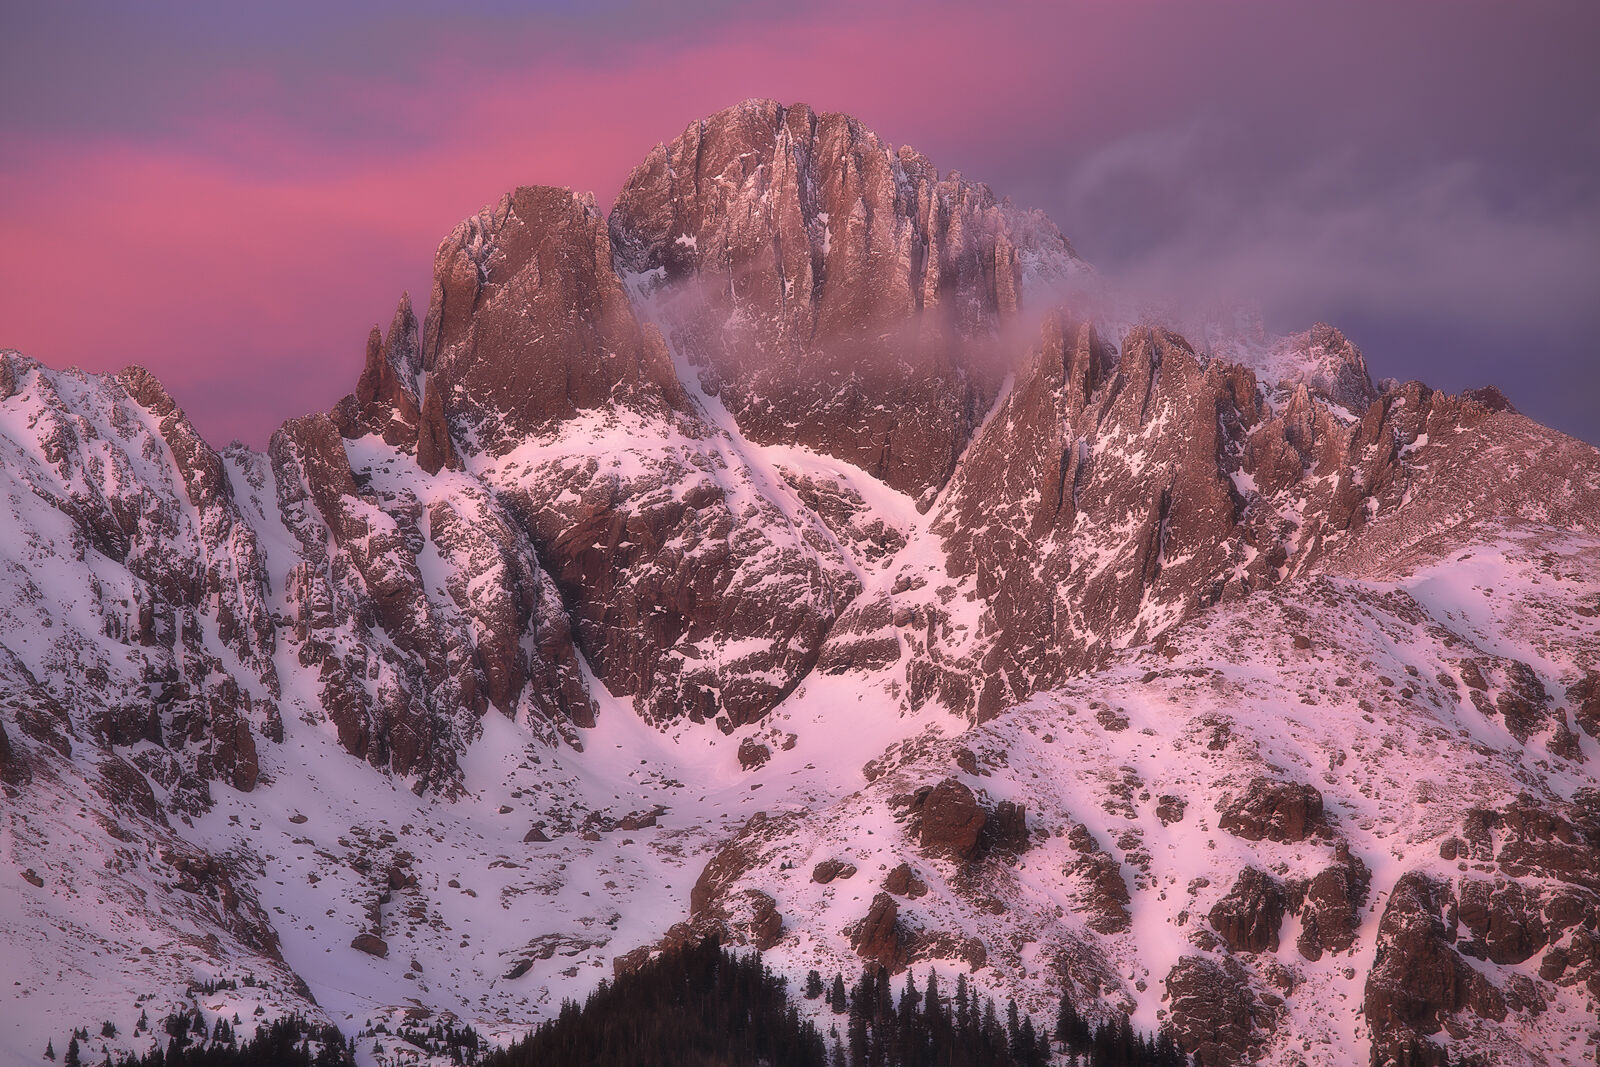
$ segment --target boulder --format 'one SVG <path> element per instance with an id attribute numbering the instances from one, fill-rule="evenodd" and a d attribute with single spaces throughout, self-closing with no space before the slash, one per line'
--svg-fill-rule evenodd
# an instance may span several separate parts
<path id="1" fill-rule="evenodd" d="M 892 973 L 905 967 L 905 935 L 900 923 L 898 902 L 887 893 L 881 892 L 876 895 L 866 916 L 847 930 L 853 948 L 862 959 L 883 966 Z"/>
<path id="2" fill-rule="evenodd" d="M 957 779 L 947 777 L 931 789 L 921 803 L 919 836 L 921 845 L 926 852 L 966 861 L 975 857 L 987 817 L 971 790 Z"/>
<path id="3" fill-rule="evenodd" d="M 1296 842 L 1330 833 L 1324 814 L 1322 793 L 1309 784 L 1255 777 L 1243 793 L 1226 800 L 1219 808 L 1219 829 L 1250 841 L 1271 840 L 1281 842 Z"/>
<path id="4" fill-rule="evenodd" d="M 857 871 L 856 866 L 846 861 L 834 859 L 829 859 L 815 865 L 812 875 L 812 882 L 825 885 L 836 879 L 846 880 L 852 877 Z"/>
<path id="5" fill-rule="evenodd" d="M 746 737 L 740 743 L 737 754 L 741 768 L 748 771 L 758 769 L 762 766 L 771 758 L 772 752 L 768 745 L 761 743 L 750 737 Z"/>
<path id="6" fill-rule="evenodd" d="M 883 887 L 888 893 L 913 899 L 923 896 L 927 893 L 928 887 L 914 872 L 908 863 L 903 862 L 891 869 L 885 877 Z"/>

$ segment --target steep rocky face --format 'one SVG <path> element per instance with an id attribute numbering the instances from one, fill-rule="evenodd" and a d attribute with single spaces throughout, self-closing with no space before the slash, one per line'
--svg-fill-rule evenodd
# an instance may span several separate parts
<path id="1" fill-rule="evenodd" d="M 688 410 L 661 337 L 640 327 L 614 269 L 606 227 L 591 199 L 548 187 L 522 187 L 505 196 L 498 204 L 463 222 L 439 247 L 422 351 L 426 393 L 438 395 L 442 412 L 456 437 L 496 456 L 527 439 L 548 432 L 580 413 L 613 403 L 657 415 Z"/>
<path id="2" fill-rule="evenodd" d="M 987 187 L 938 170 L 912 148 L 895 149 L 849 117 L 768 101 L 748 101 L 689 126 L 679 138 L 652 151 L 619 194 L 609 222 L 619 266 L 650 289 L 674 340 L 751 440 L 765 444 L 797 444 L 851 463 L 914 497 L 942 486 L 991 401 L 1005 369 L 995 342 L 1017 322 L 1025 288 L 1078 267 L 1070 247 L 1046 218 L 1001 203 Z"/>
<path id="3" fill-rule="evenodd" d="M 607 229 L 591 202 L 557 189 L 522 189 L 463 225 L 441 246 L 424 340 L 425 408 L 435 396 L 466 467 L 492 487 L 514 514 L 563 592 L 582 650 L 611 692 L 636 697 L 652 719 L 716 718 L 735 726 L 762 715 L 809 671 L 836 613 L 860 586 L 824 523 L 808 514 L 791 521 L 725 435 L 704 420 L 679 386 L 666 345 L 654 327 L 639 325 L 612 265 Z"/>
<path id="4" fill-rule="evenodd" d="M 1347 845 L 1341 843 L 1336 849 L 1336 863 L 1318 872 L 1307 885 L 1299 911 L 1302 927 L 1296 944 L 1302 958 L 1316 962 L 1325 953 L 1344 953 L 1355 943 L 1361 922 L 1361 908 L 1366 903 L 1372 875 L 1363 861 L 1350 853 Z"/>
<path id="5" fill-rule="evenodd" d="M 1504 1018 L 1506 1008 L 1498 990 L 1462 958 L 1451 945 L 1456 940 L 1455 899 L 1448 886 L 1415 873 L 1405 875 L 1392 890 L 1379 928 L 1378 956 L 1367 980 L 1363 1008 L 1374 1033 L 1374 1060 L 1380 1062 L 1383 1053 L 1404 1048 L 1416 1034 L 1436 1034 L 1447 1019 L 1464 1010 L 1481 1017 Z M 1441 1049 L 1437 1061 L 1443 1062 Z"/>
<path id="6" fill-rule="evenodd" d="M 510 517 L 478 482 L 448 472 L 430 478 L 416 468 L 410 456 L 381 444 L 377 434 L 348 443 L 328 417 L 310 416 L 284 424 L 269 446 L 276 517 L 299 544 L 301 561 L 289 571 L 287 597 L 298 665 L 315 673 L 322 703 L 348 752 L 426 785 L 454 785 L 459 750 L 477 733 L 477 722 L 491 705 L 506 716 L 525 716 L 543 729 L 576 740 L 571 727 L 593 725 L 593 705 L 585 691 L 559 595 Z"/>
<path id="7" fill-rule="evenodd" d="M 1210 910 L 1208 919 L 1223 941 L 1231 950 L 1251 952 L 1278 951 L 1279 931 L 1285 911 L 1285 900 L 1282 886 L 1270 875 L 1254 867 L 1243 870 L 1229 893 Z"/>
<path id="8" fill-rule="evenodd" d="M 839 642 L 872 641 L 891 625 L 902 633 L 912 658 L 905 670 L 912 704 L 932 698 L 982 717 L 1102 661 L 1115 648 L 1148 640 L 1177 620 L 1222 596 L 1224 586 L 1265 569 L 1265 560 L 1250 566 L 1235 527 L 1243 504 L 1227 474 L 1232 446 L 1228 429 L 1259 418 L 1253 378 L 1234 367 L 1203 364 L 1181 337 L 1158 329 L 1136 329 L 1119 357 L 1091 326 L 1052 316 L 1009 393 L 964 456 L 930 528 L 942 541 L 945 567 L 904 566 L 886 600 L 864 600 L 841 620 Z"/>
<path id="9" fill-rule="evenodd" d="M 903 554 L 891 580 L 860 599 L 841 617 L 822 660 L 827 671 L 903 664 L 909 704 L 932 699 L 980 718 L 1101 664 L 1116 649 L 1153 640 L 1181 620 L 1216 604 L 1308 573 L 1384 576 L 1440 558 L 1453 545 L 1510 522 L 1594 531 L 1600 487 L 1587 446 L 1545 434 L 1489 397 L 1441 394 L 1417 382 L 1391 388 L 1353 422 L 1351 413 L 1299 381 L 1270 404 L 1250 369 L 1198 356 L 1181 337 L 1151 326 L 1132 329 L 1118 354 L 1090 327 L 1064 314 L 1048 317 L 1012 388 L 964 455 L 924 534 L 939 538 L 938 555 L 914 547 Z M 1548 715 L 1543 694 L 1516 696 L 1507 712 L 1532 735 Z M 1353 349 L 1343 366 L 1366 372 Z M 1330 332 L 1313 330 L 1324 346 L 1338 343 Z"/>
<path id="10" fill-rule="evenodd" d="M 386 335 L 375 324 L 368 338 L 365 361 L 354 393 L 342 399 L 331 414 L 344 437 L 356 438 L 376 433 L 388 444 L 413 450 L 418 447 L 422 416 L 420 384 L 422 371 L 419 327 L 408 295 L 404 293 Z M 439 467 L 418 456 L 425 467 L 436 471 Z"/>
<path id="11" fill-rule="evenodd" d="M 134 367 L 113 378 L 50 371 L 14 353 L 3 353 L 8 389 L 0 470 L 14 533 L 5 540 L 4 643 L 13 683 L 32 693 L 20 723 L 38 733 L 91 738 L 99 744 L 154 743 L 164 751 L 147 759 L 172 762 L 171 779 L 184 781 L 181 804 L 202 809 L 209 803 L 207 780 L 222 780 L 243 791 L 255 787 L 259 773 L 255 738 L 276 733 L 280 687 L 274 661 L 275 631 L 268 613 L 267 576 L 254 530 L 241 516 L 226 467 L 152 375 Z"/>
<path id="12" fill-rule="evenodd" d="M 1264 1033 L 1272 1027 L 1276 1013 L 1259 999 L 1244 971 L 1231 960 L 1218 961 L 1202 956 L 1184 956 L 1163 979 L 1171 1010 L 1171 1030 L 1179 1047 L 1199 1065 L 1248 1063 L 1261 1055 Z"/>
<path id="13" fill-rule="evenodd" d="M 1324 813 L 1323 796 L 1315 787 L 1293 782 L 1257 777 L 1237 796 L 1229 798 L 1219 811 L 1218 827 L 1224 831 L 1251 841 L 1267 839 L 1286 842 L 1298 842 L 1314 835 L 1325 835 L 1329 832 Z"/>

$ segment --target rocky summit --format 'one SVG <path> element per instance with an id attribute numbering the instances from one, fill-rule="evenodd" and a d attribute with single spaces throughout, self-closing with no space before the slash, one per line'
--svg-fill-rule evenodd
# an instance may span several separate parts
<path id="1" fill-rule="evenodd" d="M 967 981 L 1048 1025 L 1063 994 L 1088 1021 L 1126 1018 L 1208 1064 L 1594 1063 L 1600 1032 L 1600 450 L 1529 421 L 1493 387 L 1450 396 L 1419 382 L 1373 381 L 1361 350 L 1332 325 L 1281 338 L 1103 317 L 1073 295 L 1098 279 L 1052 222 L 840 115 L 752 100 L 694 123 L 641 161 L 604 215 L 591 195 L 524 186 L 465 221 L 439 245 L 424 316 L 407 298 L 349 359 L 355 390 L 332 409 L 285 422 L 264 451 L 209 446 L 149 372 L 95 376 L 0 353 L 0 945 L 0 1062 L 27 1063 L 83 1026 L 85 1056 L 146 1051 L 169 1014 L 260 1021 L 297 1013 L 339 1027 L 371 1062 L 396 1035 L 447 1022 L 504 1042 L 662 949 L 712 932 L 799 980 L 881 967 Z M 796 1003 L 829 1026 L 827 999 Z"/>

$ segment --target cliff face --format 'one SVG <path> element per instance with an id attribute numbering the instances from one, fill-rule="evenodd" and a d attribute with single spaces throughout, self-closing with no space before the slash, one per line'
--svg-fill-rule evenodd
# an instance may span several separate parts
<path id="1" fill-rule="evenodd" d="M 27 977 L 8 1016 L 32 1042 L 32 995 L 94 971 L 100 945 L 136 956 L 136 982 L 171 991 L 236 959 L 275 975 L 270 1010 L 325 1010 L 359 1027 L 377 1004 L 478 1004 L 483 1018 L 524 1018 L 531 990 L 572 992 L 652 945 L 714 929 L 796 969 L 957 965 L 1040 1010 L 1066 988 L 1088 1012 L 1125 1011 L 1214 1060 L 1387 1056 L 1440 1033 L 1528 1064 L 1559 1057 L 1597 997 L 1596 693 L 1600 693 L 1600 452 L 1521 417 L 1493 389 L 1450 397 L 1417 382 L 1374 387 L 1363 354 L 1332 326 L 1206 355 L 1159 323 L 1109 334 L 1051 296 L 1084 267 L 1052 224 L 840 116 L 753 100 L 694 124 L 634 170 L 608 219 L 570 190 L 520 187 L 441 243 L 425 319 L 403 298 L 387 330 L 373 327 L 354 392 L 328 412 L 287 421 L 264 452 L 211 449 L 148 372 L 87 376 L 0 353 L 0 766 L 19 904 L 0 919 Z"/>
<path id="2" fill-rule="evenodd" d="M 857 466 L 897 490 L 924 500 L 945 483 L 1005 375 L 1004 339 L 1020 320 L 1027 292 L 1083 267 L 1049 219 L 999 201 L 987 187 L 952 173 L 942 176 L 920 153 L 885 143 L 850 117 L 753 100 L 691 125 L 671 144 L 657 147 L 630 176 L 608 220 L 619 266 L 660 308 L 675 342 L 753 442 L 795 444 Z"/>

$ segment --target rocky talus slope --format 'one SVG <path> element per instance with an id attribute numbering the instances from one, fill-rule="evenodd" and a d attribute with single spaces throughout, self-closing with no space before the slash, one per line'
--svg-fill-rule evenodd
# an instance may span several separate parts
<path id="1" fill-rule="evenodd" d="M 1375 385 L 1356 345 L 1326 324 L 1285 339 L 1183 336 L 1169 324 L 1104 325 L 1065 295 L 1090 271 L 1050 221 L 839 116 L 754 100 L 693 124 L 634 170 L 608 216 L 569 190 L 519 187 L 441 243 L 424 318 L 403 298 L 386 330 L 374 327 L 350 397 L 280 427 L 264 452 L 209 446 L 150 373 L 91 376 L 0 353 L 0 846 L 0 1062 L 33 1063 L 48 1039 L 87 1025 L 90 1051 L 147 1048 L 168 1011 L 257 1020 L 297 1010 L 339 1024 L 371 1058 L 383 1032 L 449 1017 L 505 1039 L 663 945 L 714 930 L 788 971 L 955 970 L 1044 1018 L 1064 989 L 1090 1018 L 1123 1011 L 1210 1063 L 1385 1064 L 1408 1050 L 1532 1066 L 1596 1061 L 1600 996 L 1600 451 L 1527 420 L 1493 389 L 1448 396 L 1418 382 Z"/>

